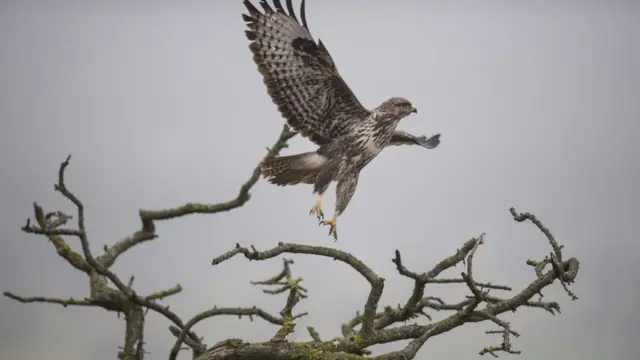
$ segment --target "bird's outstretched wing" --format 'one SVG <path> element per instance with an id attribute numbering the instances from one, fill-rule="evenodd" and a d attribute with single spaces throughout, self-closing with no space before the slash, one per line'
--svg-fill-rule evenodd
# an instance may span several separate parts
<path id="1" fill-rule="evenodd" d="M 307 26 L 305 11 L 305 0 L 301 1 L 300 10 L 301 23 L 297 18 L 290 0 L 286 0 L 286 12 L 280 0 L 273 0 L 273 9 L 266 0 L 258 1 L 264 12 L 260 12 L 249 0 L 243 0 L 249 14 L 242 14 L 247 26 L 246 36 L 251 42 L 249 46 L 268 93 L 289 126 L 318 145 L 322 145 L 347 132 L 351 126 L 367 117 L 370 113 L 358 100 L 339 74 L 331 56 L 321 41 L 315 42 Z"/>
<path id="2" fill-rule="evenodd" d="M 393 135 L 389 144 L 389 146 L 410 145 L 417 145 L 422 146 L 428 149 L 432 149 L 436 147 L 440 144 L 440 138 L 441 134 L 434 135 L 429 138 L 423 135 L 421 136 L 415 136 L 408 133 L 400 130 L 396 130 Z"/>

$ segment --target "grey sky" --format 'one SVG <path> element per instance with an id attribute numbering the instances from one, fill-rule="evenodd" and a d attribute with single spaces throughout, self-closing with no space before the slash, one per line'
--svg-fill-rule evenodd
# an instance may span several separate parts
<path id="1" fill-rule="evenodd" d="M 513 223 L 507 208 L 534 212 L 565 246 L 565 255 L 578 257 L 582 266 L 574 289 L 581 300 L 572 303 L 557 283 L 544 294 L 560 302 L 563 314 L 553 317 L 542 311 L 522 310 L 509 318 L 522 336 L 513 344 L 525 353 L 519 359 L 637 359 L 640 321 L 636 306 L 640 285 L 636 272 L 639 197 L 640 65 L 640 4 L 626 1 L 595 2 L 509 1 L 316 1 L 307 1 L 307 18 L 313 34 L 326 44 L 346 81 L 365 106 L 373 107 L 392 95 L 406 96 L 419 108 L 419 114 L 401 122 L 400 128 L 416 134 L 442 133 L 442 144 L 435 151 L 408 147 L 387 149 L 363 171 L 357 192 L 338 226 L 340 237 L 336 244 L 308 213 L 315 200 L 310 187 L 279 188 L 260 181 L 246 207 L 222 215 L 190 217 L 158 224 L 160 238 L 125 254 L 114 267 L 124 279 L 135 273 L 138 292 L 155 291 L 181 283 L 184 293 L 166 300 L 183 319 L 212 306 L 260 306 L 277 314 L 285 299 L 266 296 L 248 283 L 280 270 L 280 260 L 257 263 L 238 258 L 213 268 L 209 259 L 231 248 L 236 242 L 264 249 L 285 241 L 334 246 L 357 255 L 387 280 L 383 302 L 395 305 L 407 298 L 413 283 L 397 274 L 390 260 L 395 248 L 402 250 L 407 267 L 423 272 L 471 237 L 486 231 L 488 240 L 476 257 L 476 277 L 521 288 L 535 276 L 525 261 L 549 253 L 544 237 L 530 224 Z M 0 4 L 0 198 L 0 289 L 20 294 L 83 298 L 89 289 L 84 276 L 59 259 L 46 239 L 19 232 L 35 199 L 47 209 L 74 210 L 52 190 L 58 165 L 68 153 L 74 154 L 67 182 L 85 202 L 94 252 L 138 228 L 137 209 L 175 206 L 188 201 L 215 202 L 231 199 L 281 129 L 282 119 L 269 99 L 248 50 L 240 15 L 245 9 L 240 1 L 56 1 L 5 1 Z M 98 309 L 19 304 L 3 297 L 0 301 L 0 358 L 21 360 L 49 356 L 53 359 L 113 359 L 124 335 L 123 320 Z M 339 335 L 339 325 L 363 307 L 368 284 L 347 266 L 330 261 L 299 256 L 293 271 L 304 279 L 311 296 L 296 308 L 312 314 L 301 321 L 294 338 L 307 339 L 305 327 L 312 324 L 325 339 Z M 471 325 L 428 341 L 417 358 L 475 359 L 480 348 L 500 341 L 483 333 L 490 325 Z M 274 326 L 231 317 L 202 323 L 194 329 L 211 344 L 225 337 L 240 336 L 251 342 L 269 339 L 275 330 Z M 166 358 L 173 341 L 163 317 L 149 316 L 146 338 L 152 359 Z M 464 295 L 465 288 L 432 287 L 427 291 L 451 301 Z M 285 154 L 313 149 L 312 143 L 296 137 Z M 333 186 L 325 203 L 325 212 L 333 212 Z"/>

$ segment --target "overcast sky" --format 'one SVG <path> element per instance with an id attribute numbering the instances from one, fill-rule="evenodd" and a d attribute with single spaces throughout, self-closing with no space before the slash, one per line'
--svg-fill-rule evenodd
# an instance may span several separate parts
<path id="1" fill-rule="evenodd" d="M 545 292 L 545 299 L 559 301 L 564 313 L 556 317 L 529 308 L 507 318 L 523 336 L 513 342 L 523 359 L 637 359 L 640 322 L 637 305 L 640 288 L 637 272 L 640 165 L 638 161 L 640 122 L 640 4 L 629 1 L 491 1 L 307 1 L 307 18 L 313 34 L 326 44 L 346 81 L 365 106 L 372 108 L 392 95 L 405 96 L 420 110 L 399 125 L 415 135 L 442 133 L 442 144 L 434 150 L 410 147 L 386 149 L 362 173 L 356 194 L 338 224 L 339 239 L 336 244 L 308 213 L 315 200 L 309 185 L 281 188 L 259 181 L 247 206 L 222 215 L 189 217 L 158 224 L 159 238 L 129 252 L 113 267 L 124 280 L 134 273 L 139 294 L 182 284 L 184 292 L 165 301 L 185 319 L 212 306 L 251 306 L 255 304 L 277 315 L 286 298 L 265 295 L 248 283 L 279 272 L 281 260 L 250 263 L 240 256 L 214 268 L 209 260 L 239 243 L 265 249 L 284 241 L 335 247 L 355 254 L 387 280 L 382 303 L 394 305 L 407 299 L 413 282 L 398 275 L 391 260 L 395 249 L 402 250 L 407 267 L 424 272 L 471 237 L 486 231 L 486 244 L 478 251 L 475 269 L 478 280 L 506 283 L 518 291 L 535 277 L 526 259 L 540 259 L 551 250 L 542 234 L 531 223 L 513 223 L 507 209 L 534 212 L 565 246 L 565 257 L 576 256 L 582 263 L 574 290 L 581 299 L 572 303 L 557 282 Z M 26 295 L 81 298 L 88 295 L 87 278 L 61 261 L 45 238 L 20 233 L 34 200 L 48 209 L 74 210 L 52 190 L 60 160 L 73 153 L 67 184 L 84 200 L 94 253 L 138 228 L 137 209 L 176 206 L 188 201 L 215 202 L 231 199 L 281 130 L 283 120 L 267 95 L 246 45 L 241 1 L 56 1 L 3 1 L 0 6 L 0 275 L 0 290 Z M 101 309 L 19 304 L 0 297 L 0 357 L 8 359 L 113 359 L 123 341 L 124 321 Z M 303 277 L 310 296 L 296 308 L 311 314 L 302 320 L 293 339 L 308 340 L 305 327 L 313 324 L 324 339 L 339 335 L 340 324 L 363 307 L 369 285 L 347 266 L 325 259 L 297 256 L 293 274 Z M 490 323 L 460 328 L 428 341 L 418 359 L 476 359 L 478 350 L 501 340 L 484 333 Z M 209 320 L 194 328 L 210 345 L 229 336 L 264 342 L 277 330 L 273 325 L 231 317 Z M 173 342 L 168 321 L 154 314 L 147 320 L 146 337 L 151 359 L 165 359 Z M 454 302 L 466 294 L 465 287 L 430 286 L 427 293 Z M 285 154 L 314 150 L 312 143 L 296 137 Z M 325 198 L 325 213 L 332 214 L 334 186 Z M 376 351 L 394 349 L 403 344 L 375 347 Z"/>

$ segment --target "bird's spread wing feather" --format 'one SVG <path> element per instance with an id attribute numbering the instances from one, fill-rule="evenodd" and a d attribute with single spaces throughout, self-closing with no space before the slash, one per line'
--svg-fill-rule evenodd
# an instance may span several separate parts
<path id="1" fill-rule="evenodd" d="M 253 58 L 267 88 L 267 92 L 290 127 L 318 145 L 322 145 L 347 132 L 350 127 L 367 117 L 370 113 L 358 100 L 339 74 L 331 56 L 321 41 L 315 42 L 307 26 L 305 11 L 305 0 L 301 1 L 300 10 L 301 23 L 297 18 L 290 0 L 286 0 L 286 11 L 279 0 L 273 0 L 274 8 L 265 0 L 258 2 L 265 12 L 260 12 L 249 0 L 245 0 L 244 4 L 250 14 L 242 14 L 248 28 L 245 32 L 251 43 L 249 47 L 253 54 Z"/>
<path id="2" fill-rule="evenodd" d="M 424 147 L 428 149 L 432 149 L 436 147 L 440 144 L 440 138 L 441 134 L 434 135 L 429 138 L 423 135 L 421 136 L 415 136 L 408 133 L 400 130 L 396 130 L 393 135 L 389 144 L 390 146 L 411 145 L 419 145 Z"/>

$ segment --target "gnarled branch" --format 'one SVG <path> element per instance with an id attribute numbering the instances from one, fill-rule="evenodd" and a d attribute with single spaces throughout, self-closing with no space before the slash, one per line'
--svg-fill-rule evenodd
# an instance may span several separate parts
<path id="1" fill-rule="evenodd" d="M 517 354 L 511 344 L 511 336 L 519 336 L 508 323 L 498 318 L 502 313 L 522 307 L 541 308 L 553 314 L 560 311 L 557 302 L 536 301 L 531 298 L 558 279 L 568 282 L 575 280 L 579 267 L 578 259 L 572 258 L 557 264 L 558 269 L 553 268 L 545 272 L 541 271 L 539 276 L 519 292 L 506 298 L 489 295 L 490 290 L 512 291 L 512 287 L 476 281 L 473 271 L 473 257 L 479 246 L 484 243 L 486 236 L 483 232 L 479 237 L 471 239 L 452 255 L 441 261 L 427 272 L 419 273 L 409 270 L 402 262 L 400 252 L 396 251 L 393 260 L 400 274 L 414 280 L 414 288 L 405 304 L 396 309 L 386 305 L 383 311 L 369 315 L 360 313 L 342 326 L 343 337 L 324 342 L 312 328 L 308 329 L 313 341 L 298 343 L 283 343 L 276 346 L 269 342 L 250 344 L 237 341 L 234 346 L 223 344 L 214 351 L 204 352 L 199 360 L 213 360 L 231 358 L 240 360 L 258 357 L 262 359 L 297 359 L 310 354 L 323 359 L 352 359 L 353 355 L 367 354 L 370 346 L 404 340 L 411 340 L 404 349 L 372 357 L 378 360 L 389 360 L 412 359 L 430 338 L 449 331 L 470 322 L 489 321 L 499 326 L 502 330 L 487 332 L 503 334 L 502 345 L 487 347 L 480 354 L 488 353 L 494 355 L 498 351 Z M 214 259 L 212 264 L 218 264 L 240 253 L 250 260 L 266 260 L 284 253 L 305 254 L 329 257 L 345 262 L 374 284 L 376 279 L 380 279 L 369 267 L 351 255 L 338 250 L 315 246 L 279 243 L 277 247 L 264 251 L 245 248 L 240 246 Z M 425 287 L 431 284 L 465 283 L 471 294 L 459 302 L 447 303 L 438 297 L 424 296 Z M 424 313 L 424 309 L 453 311 L 450 315 L 438 321 L 424 325 L 392 325 L 423 315 L 430 316 Z M 439 274 L 461 262 L 466 262 L 466 272 L 461 272 L 461 279 L 439 279 Z M 277 276 L 260 283 L 271 284 L 280 284 L 287 273 L 286 269 Z M 372 321 L 371 332 L 365 336 L 364 325 L 368 315 Z M 550 241 L 552 248 L 557 247 Z"/>
<path id="2" fill-rule="evenodd" d="M 42 302 L 64 305 L 98 306 L 107 310 L 125 314 L 126 326 L 125 345 L 119 353 L 120 358 L 130 360 L 141 360 L 145 353 L 143 336 L 144 322 L 143 309 L 151 309 L 163 315 L 175 324 L 175 328 L 183 332 L 184 342 L 190 345 L 198 355 L 205 351 L 206 347 L 198 336 L 190 331 L 182 331 L 185 325 L 179 317 L 166 306 L 162 305 L 156 301 L 178 293 L 182 290 L 180 285 L 144 296 L 139 296 L 133 289 L 133 276 L 126 285 L 110 268 L 118 257 L 136 245 L 155 239 L 157 235 L 153 226 L 153 220 L 182 216 L 200 210 L 197 205 L 194 210 L 193 204 L 187 204 L 177 208 L 179 212 L 160 210 L 141 210 L 140 214 L 143 224 L 141 229 L 109 246 L 104 246 L 104 253 L 96 257 L 92 253 L 89 246 L 89 236 L 85 227 L 85 213 L 84 204 L 65 184 L 65 174 L 70 162 L 70 156 L 60 164 L 58 171 L 58 181 L 53 188 L 76 206 L 76 228 L 64 227 L 74 217 L 58 211 L 45 213 L 41 206 L 34 202 L 34 225 L 29 219 L 21 229 L 26 233 L 46 236 L 53 245 L 57 253 L 71 265 L 86 274 L 89 278 L 91 296 L 83 300 L 69 299 L 57 299 L 42 297 L 22 297 L 5 291 L 4 296 L 23 303 Z M 225 203 L 204 205 L 211 213 L 241 207 L 249 198 L 249 191 L 259 178 L 260 168 L 258 164 L 247 182 L 243 184 L 236 199 Z M 285 126 L 276 142 L 266 156 L 276 156 L 282 148 L 286 147 L 287 140 L 296 135 Z M 64 237 L 74 237 L 78 239 L 82 249 L 82 253 L 75 252 L 68 244 Z M 112 283 L 116 288 L 111 287 L 108 282 Z"/>

